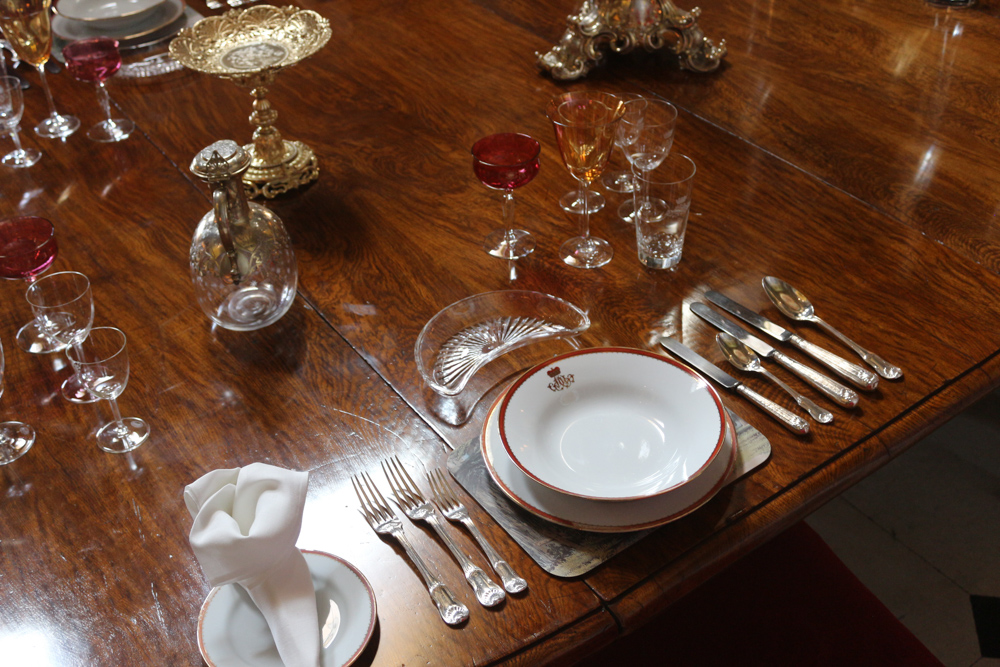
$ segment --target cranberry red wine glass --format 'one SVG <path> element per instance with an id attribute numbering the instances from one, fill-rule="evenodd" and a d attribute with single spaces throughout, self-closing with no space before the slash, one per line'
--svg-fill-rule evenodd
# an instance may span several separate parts
<path id="1" fill-rule="evenodd" d="M 104 82 L 120 69 L 122 62 L 117 40 L 105 37 L 73 41 L 62 49 L 68 72 L 78 80 L 97 84 L 98 97 L 106 119 L 91 128 L 87 133 L 88 138 L 102 142 L 116 142 L 126 139 L 136 127 L 131 120 L 112 118 L 110 101 Z"/>
<path id="2" fill-rule="evenodd" d="M 51 266 L 57 255 L 58 251 L 54 227 L 50 221 L 41 217 L 23 216 L 0 221 L 0 278 L 12 280 L 25 280 L 30 283 Z M 39 329 L 37 321 L 33 320 L 18 331 L 15 341 L 22 350 L 32 353 L 48 353 L 57 352 L 65 348 L 65 344 L 60 343 Z"/>
<path id="3" fill-rule="evenodd" d="M 148 439 L 150 431 L 148 424 L 142 419 L 134 417 L 122 418 L 116 401 L 126 387 L 129 376 L 129 362 L 125 334 L 116 327 L 95 327 L 81 344 L 67 350 L 70 360 L 79 375 L 87 379 L 89 389 L 100 398 L 110 402 L 115 420 L 100 429 L 97 434 L 98 445 L 105 451 L 112 453 L 125 453 L 135 449 Z"/>
<path id="4" fill-rule="evenodd" d="M 551 99 L 545 113 L 552 123 L 562 159 L 566 167 L 579 184 L 579 196 L 584 202 L 580 216 L 581 234 L 564 242 L 560 248 L 560 255 L 567 264 L 580 268 L 595 268 L 605 265 L 612 259 L 613 251 L 608 241 L 590 236 L 589 230 L 589 185 L 602 174 L 607 164 L 613 144 L 616 130 L 624 110 L 621 99 L 611 94 L 582 91 L 562 94 Z"/>
<path id="5" fill-rule="evenodd" d="M 33 166 L 41 157 L 41 152 L 32 148 L 23 148 L 20 141 L 19 133 L 19 125 L 23 112 L 23 98 L 20 79 L 10 76 L 1 76 L 0 81 L 0 133 L 10 133 L 16 149 L 2 157 L 2 163 L 15 168 L 23 168 Z M 3 59 L 2 51 L 0 52 L 0 63 Z"/>
<path id="6" fill-rule="evenodd" d="M 6 39 L 10 43 L 20 60 L 35 66 L 39 74 L 42 88 L 49 107 L 49 116 L 35 127 L 36 133 L 45 138 L 63 138 L 69 136 L 79 128 L 80 122 L 76 117 L 59 113 L 56 109 L 47 81 L 44 67 L 51 55 L 52 39 L 50 16 L 51 0 L 0 0 L 0 26 Z"/>
<path id="7" fill-rule="evenodd" d="M 527 135 L 515 133 L 502 133 L 488 136 L 479 140 L 472 147 L 474 173 L 481 182 L 489 188 L 502 191 L 504 228 L 491 232 L 484 241 L 484 249 L 491 255 L 510 260 L 526 256 L 535 249 L 535 240 L 528 231 L 513 228 L 514 214 L 513 190 L 530 182 L 539 171 L 540 143 Z"/>
<path id="8" fill-rule="evenodd" d="M 24 455 L 34 444 L 36 436 L 34 429 L 29 425 L 15 421 L 0 422 L 0 466 L 8 464 Z M 5 363 L 2 345 L 0 345 L 0 398 L 3 394 Z"/>
<path id="9" fill-rule="evenodd" d="M 34 314 L 40 330 L 70 349 L 79 347 L 89 334 L 94 319 L 94 306 L 89 279 L 79 272 L 59 272 L 40 278 L 29 286 L 26 296 Z M 95 403 L 99 398 L 91 393 L 88 382 L 74 366 L 74 374 L 63 382 L 61 389 L 64 397 L 74 403 Z"/>

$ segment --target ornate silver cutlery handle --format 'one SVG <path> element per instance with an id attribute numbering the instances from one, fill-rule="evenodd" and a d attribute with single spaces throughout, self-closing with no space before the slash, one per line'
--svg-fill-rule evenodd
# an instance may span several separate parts
<path id="1" fill-rule="evenodd" d="M 812 320 L 850 347 L 867 363 L 875 369 L 879 375 L 887 379 L 897 379 L 903 376 L 901 369 L 894 365 L 887 362 L 879 356 L 871 352 L 860 346 L 823 320 L 816 315 Z"/>
<path id="2" fill-rule="evenodd" d="M 833 421 L 834 417 L 832 413 L 816 404 L 811 400 L 795 390 L 770 372 L 762 368 L 761 371 L 763 375 L 783 389 L 787 393 L 795 400 L 796 404 L 804 409 L 815 419 L 821 423 L 829 423 Z"/>
<path id="3" fill-rule="evenodd" d="M 738 384 L 735 388 L 736 391 L 753 402 L 794 433 L 801 435 L 809 433 L 810 429 L 808 424 L 805 419 L 762 396 L 756 392 L 742 384 Z"/>
<path id="4" fill-rule="evenodd" d="M 497 605 L 505 599 L 505 591 L 492 581 L 481 568 L 474 564 L 445 531 L 437 517 L 436 513 L 431 513 L 424 519 L 435 531 L 441 538 L 459 563 L 468 582 L 474 591 L 477 599 L 483 606 L 490 607 Z"/>
<path id="5" fill-rule="evenodd" d="M 801 350 L 826 366 L 842 377 L 861 389 L 870 391 L 875 389 L 878 384 L 878 375 L 846 360 L 806 340 L 794 333 L 789 339 L 791 343 Z"/>
<path id="6" fill-rule="evenodd" d="M 471 518 L 466 517 L 460 520 L 471 533 L 488 558 L 493 568 L 501 578 L 505 589 L 511 593 L 519 593 L 527 588 L 527 582 L 516 574 L 512 567 L 506 562 L 478 530 Z"/>
<path id="7" fill-rule="evenodd" d="M 426 565 L 405 536 L 401 528 L 390 531 L 394 538 L 401 544 L 411 560 L 415 565 L 423 578 L 430 594 L 438 609 L 441 618 L 449 625 L 455 625 L 463 622 L 469 618 L 469 609 L 463 604 L 458 602 L 450 590 Z"/>
<path id="8" fill-rule="evenodd" d="M 843 407 L 852 408 L 857 405 L 859 398 L 857 393 L 851 389 L 789 356 L 779 351 L 775 350 L 772 358 L 787 369 L 794 373 L 835 402 Z"/>

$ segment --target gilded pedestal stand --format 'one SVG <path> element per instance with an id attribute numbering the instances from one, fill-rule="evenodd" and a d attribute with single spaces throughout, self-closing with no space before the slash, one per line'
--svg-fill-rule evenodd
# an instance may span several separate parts
<path id="1" fill-rule="evenodd" d="M 194 70 L 231 80 L 240 87 L 248 88 L 254 99 L 250 121 L 254 126 L 253 143 L 243 147 L 252 156 L 251 165 L 242 177 L 249 197 L 263 196 L 270 198 L 315 180 L 319 174 L 318 160 L 312 150 L 302 142 L 284 140 L 274 124 L 278 116 L 266 96 L 278 72 L 313 54 L 326 44 L 332 34 L 328 21 L 315 12 L 290 6 L 282 8 L 259 5 L 246 9 L 231 10 L 220 16 L 209 17 L 180 32 L 170 45 L 170 54 L 184 66 Z"/>

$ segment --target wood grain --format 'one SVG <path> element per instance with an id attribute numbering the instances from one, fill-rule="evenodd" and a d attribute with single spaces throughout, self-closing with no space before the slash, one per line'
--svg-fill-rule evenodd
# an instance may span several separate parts
<path id="1" fill-rule="evenodd" d="M 186 71 L 147 81 L 111 80 L 113 100 L 140 128 L 121 145 L 94 144 L 79 133 L 62 142 L 45 142 L 26 130 L 23 142 L 46 153 L 35 169 L 3 171 L 0 215 L 43 214 L 55 223 L 61 251 L 53 270 L 79 269 L 93 280 L 98 323 L 119 325 L 128 334 L 133 372 L 121 409 L 151 421 L 154 436 L 131 458 L 97 451 L 92 435 L 110 416 L 105 406 L 70 406 L 56 394 L 69 369 L 59 356 L 37 357 L 15 350 L 12 335 L 31 316 L 20 281 L 0 284 L 1 331 L 7 362 L 2 415 L 33 423 L 40 433 L 36 449 L 9 467 L 0 516 L 0 645 L 32 656 L 33 664 L 198 664 L 194 619 L 208 588 L 187 544 L 182 486 L 208 470 L 260 461 L 312 471 L 300 546 L 334 552 L 357 564 L 377 589 L 380 629 L 361 664 L 565 664 L 646 618 L 887 461 L 1000 383 L 1000 283 L 997 100 L 987 83 L 996 70 L 1000 20 L 987 2 L 966 13 L 895 0 L 867 7 L 831 3 L 703 2 L 702 26 L 731 49 L 724 68 L 708 76 L 676 71 L 662 54 L 613 58 L 583 82 L 557 84 L 537 71 L 532 57 L 557 39 L 573 2 L 305 0 L 332 21 L 333 40 L 314 57 L 280 74 L 270 94 L 282 133 L 315 148 L 323 169 L 318 183 L 269 203 L 287 225 L 299 260 L 299 293 L 292 310 L 276 325 L 250 334 L 213 330 L 195 303 L 186 265 L 190 234 L 209 206 L 206 190 L 186 169 L 196 151 L 220 138 L 250 141 L 250 96 L 229 82 Z M 452 630 L 440 623 L 413 567 L 395 544 L 378 538 L 358 516 L 348 477 L 395 453 L 415 472 L 442 466 L 448 448 L 476 436 L 493 390 L 458 425 L 441 419 L 416 369 L 412 349 L 423 324 L 444 306 L 475 293 L 514 287 L 551 293 L 586 309 L 593 323 L 578 343 L 653 348 L 656 335 L 671 334 L 721 365 L 713 330 L 687 308 L 714 288 L 849 359 L 852 352 L 813 326 L 788 322 L 769 304 L 759 285 L 764 275 L 781 276 L 807 293 L 828 321 L 905 370 L 904 380 L 883 383 L 851 412 L 829 405 L 837 419 L 802 439 L 790 435 L 742 399 L 727 394 L 727 404 L 772 441 L 772 460 L 689 517 L 660 529 L 580 581 L 546 575 L 476 506 L 473 515 L 531 586 L 494 612 L 478 608 L 443 545 L 422 527 L 405 524 L 414 541 L 473 612 L 468 625 Z M 600 271 L 580 271 L 561 264 L 555 251 L 577 226 L 555 203 L 573 184 L 561 164 L 543 106 L 558 91 L 589 88 L 661 94 L 681 107 L 675 146 L 699 165 L 684 259 L 674 273 L 645 271 L 634 256 L 634 231 L 614 218 L 618 195 L 592 221 L 593 233 L 611 241 L 617 257 Z M 482 134 L 513 130 L 530 133 L 542 141 L 542 172 L 516 194 L 519 224 L 536 235 L 539 250 L 518 264 L 517 280 L 479 244 L 500 222 L 500 201 L 473 178 L 469 148 Z M 92 88 L 61 74 L 50 77 L 58 105 L 90 124 L 100 119 Z M 46 108 L 37 84 L 26 93 L 25 129 L 40 121 Z M 780 403 L 787 399 L 756 378 L 747 383 Z M 455 530 L 459 543 L 486 566 L 472 540 Z M 810 389 L 780 368 L 776 373 L 812 397 Z"/>

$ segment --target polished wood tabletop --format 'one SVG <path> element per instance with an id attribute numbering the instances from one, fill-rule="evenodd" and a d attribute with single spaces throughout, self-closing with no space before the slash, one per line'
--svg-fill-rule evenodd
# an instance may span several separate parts
<path id="1" fill-rule="evenodd" d="M 27 70 L 22 140 L 45 155 L 32 169 L 2 169 L 0 216 L 40 215 L 53 221 L 61 250 L 51 271 L 78 270 L 91 278 L 97 325 L 116 325 L 128 335 L 132 372 L 120 408 L 151 423 L 151 439 L 130 456 L 99 451 L 93 435 L 112 415 L 105 404 L 73 405 L 58 390 L 70 371 L 64 355 L 29 355 L 15 348 L 13 335 L 31 316 L 21 281 L 0 283 L 1 335 L 7 363 L 0 417 L 33 423 L 39 433 L 35 448 L 6 468 L 0 515 L 0 655 L 34 665 L 200 665 L 195 625 L 209 586 L 190 548 L 183 487 L 210 470 L 262 462 L 311 472 L 300 547 L 334 553 L 357 565 L 376 590 L 379 628 L 358 664 L 567 664 L 628 632 L 720 570 L 876 469 L 1000 383 L 1000 106 L 992 83 L 999 65 L 1000 12 L 992 1 L 958 11 L 915 0 L 878 3 L 706 1 L 699 21 L 708 36 L 729 46 L 722 68 L 706 75 L 680 71 L 665 53 L 613 56 L 580 82 L 556 82 L 538 70 L 534 56 L 558 41 L 574 2 L 306 0 L 300 4 L 329 18 L 334 36 L 316 55 L 282 72 L 269 90 L 282 134 L 312 146 L 322 167 L 318 182 L 265 203 L 284 220 L 298 257 L 299 289 L 291 310 L 272 327 L 243 333 L 214 328 L 197 305 L 187 267 L 194 225 L 211 208 L 207 187 L 187 170 L 195 153 L 220 138 L 250 142 L 250 95 L 230 82 L 186 70 L 148 79 L 111 79 L 113 104 L 139 128 L 121 144 L 97 144 L 78 132 L 64 141 L 42 140 L 29 129 L 47 113 L 36 73 Z M 687 308 L 715 288 L 853 361 L 852 351 L 814 326 L 788 322 L 760 289 L 764 275 L 781 276 L 810 295 L 822 317 L 904 370 L 901 381 L 884 380 L 851 411 L 831 405 L 836 421 L 796 438 L 735 394 L 724 394 L 725 403 L 769 438 L 773 454 L 764 466 L 724 490 L 702 509 L 655 532 L 585 576 L 565 580 L 546 574 L 472 499 L 461 494 L 485 533 L 530 585 L 489 611 L 478 605 L 442 542 L 421 526 L 404 523 L 417 548 L 471 611 L 471 620 L 456 629 L 442 624 L 413 565 L 396 543 L 377 537 L 358 513 L 350 476 L 368 470 L 382 483 L 378 462 L 395 453 L 413 472 L 443 467 L 451 449 L 477 437 L 495 387 L 458 419 L 443 418 L 417 369 L 413 346 L 425 322 L 451 302 L 489 290 L 526 289 L 556 295 L 585 309 L 593 323 L 578 344 L 654 349 L 657 335 L 669 334 L 723 366 L 714 331 Z M 574 184 L 561 162 L 544 106 L 551 95 L 585 88 L 663 96 L 680 109 L 674 148 L 698 165 L 683 261 L 675 271 L 650 271 L 637 263 L 634 230 L 616 219 L 617 195 L 592 220 L 593 233 L 612 242 L 616 257 L 604 268 L 587 271 L 563 265 L 556 250 L 578 227 L 556 202 Z M 516 193 L 518 221 L 539 243 L 510 279 L 508 264 L 482 251 L 482 237 L 500 224 L 500 201 L 473 177 L 469 148 L 480 136 L 505 130 L 529 133 L 542 143 L 541 173 Z M 49 77 L 57 105 L 90 126 L 102 118 L 93 88 L 62 73 Z M 488 565 L 474 542 L 457 528 L 452 534 L 483 568 Z M 778 390 L 756 379 L 740 377 L 767 397 L 786 402 Z M 190 5 L 205 15 L 222 13 L 194 0 Z M 802 391 L 806 386 L 780 369 L 777 373 Z"/>

